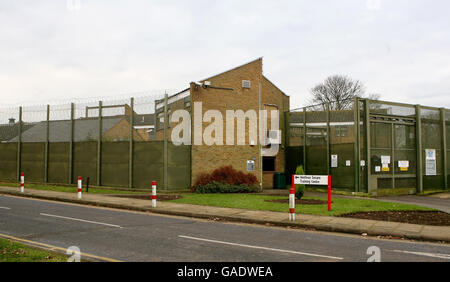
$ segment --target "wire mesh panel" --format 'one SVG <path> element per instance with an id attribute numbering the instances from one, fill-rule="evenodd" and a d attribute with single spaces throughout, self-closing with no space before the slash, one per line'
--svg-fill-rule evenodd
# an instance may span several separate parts
<path id="1" fill-rule="evenodd" d="M 46 152 L 45 145 L 48 139 L 47 118 L 47 105 L 40 105 L 38 106 L 31 106 L 23 107 L 23 112 L 22 117 L 24 130 L 22 130 L 21 139 L 22 144 L 21 149 L 20 168 L 30 182 L 45 182 L 45 156 Z"/>
<path id="2" fill-rule="evenodd" d="M 191 151 L 190 146 L 183 146 L 185 145 L 177 146 L 170 142 L 168 145 L 168 185 L 169 189 L 174 190 L 181 189 L 185 189 L 190 186 L 191 177 L 190 173 Z"/>
<path id="3" fill-rule="evenodd" d="M 365 104 L 363 101 L 359 101 L 359 117 L 360 121 L 358 127 L 359 125 L 359 141 L 360 163 L 360 180 L 359 178 L 360 191 L 368 192 L 367 181 L 366 171 L 368 166 L 368 163 L 366 157 L 366 149 L 367 145 L 366 136 L 366 131 L 367 127 L 366 122 Z"/>
<path id="4" fill-rule="evenodd" d="M 304 121 L 304 114 L 303 109 L 294 111 L 288 113 L 289 115 L 289 128 L 288 126 L 289 134 L 289 145 L 286 149 L 285 156 L 286 154 L 285 168 L 287 184 L 291 184 L 291 179 L 290 175 L 295 174 L 297 166 L 303 165 L 304 159 L 303 160 L 304 148 L 304 138 L 305 134 Z"/>
<path id="5" fill-rule="evenodd" d="M 49 110 L 49 129 L 48 162 L 48 182 L 53 183 L 63 183 L 68 184 L 69 182 L 68 176 L 70 167 L 69 162 L 70 144 L 72 127 L 71 116 L 71 103 L 65 103 L 67 104 L 50 105 Z"/>
<path id="6" fill-rule="evenodd" d="M 328 174 L 327 149 L 327 120 L 326 105 L 319 105 L 321 106 L 308 107 L 306 110 L 306 122 L 307 126 L 306 133 L 306 153 L 307 157 L 306 168 L 306 173 L 312 175 L 324 175 Z"/>
<path id="7" fill-rule="evenodd" d="M 18 106 L 13 108 L 6 108 L 0 109 L 0 180 L 16 181 L 18 176 L 17 169 L 18 141 L 17 137 L 19 133 L 19 110 Z M 13 138 L 16 141 L 12 141 Z"/>
<path id="8" fill-rule="evenodd" d="M 442 126 L 440 112 L 439 110 L 429 109 L 421 109 L 422 135 L 423 165 L 424 163 L 423 172 L 423 186 L 425 190 L 441 190 L 443 187 L 442 156 Z"/>
<path id="9" fill-rule="evenodd" d="M 163 142 L 159 141 L 155 141 L 153 142 L 136 142 L 134 146 L 133 156 L 134 162 L 133 161 L 134 179 L 134 187 L 148 189 L 152 188 L 152 180 L 157 181 L 157 183 L 163 183 L 163 159 L 164 161 L 163 152 Z"/>
<path id="10" fill-rule="evenodd" d="M 408 125 L 394 124 L 394 154 L 393 167 L 395 175 L 395 188 L 417 188 L 416 177 L 416 169 L 417 165 L 416 158 L 416 130 L 414 125 Z"/>
<path id="11" fill-rule="evenodd" d="M 393 188 L 392 169 L 392 125 L 387 123 L 378 123 L 372 122 L 370 126 L 371 150 L 370 149 L 371 155 L 370 154 L 371 162 L 371 174 L 377 178 L 377 189 L 389 188 Z"/>
<path id="12" fill-rule="evenodd" d="M 445 113 L 446 139 L 447 160 L 447 173 L 446 171 L 447 177 L 447 183 L 450 183 L 450 111 L 446 109 Z"/>
<path id="13" fill-rule="evenodd" d="M 134 99 L 134 111 L 136 114 L 133 121 L 135 130 L 136 130 L 136 135 L 133 135 L 133 141 L 153 141 L 157 139 L 156 134 L 156 126 L 155 105 L 155 101 L 164 98 L 164 95 L 155 95 L 150 97 L 138 97 Z M 161 135 L 159 140 L 162 140 L 162 135 Z"/>
<path id="14" fill-rule="evenodd" d="M 293 147 L 303 146 L 304 132 L 304 117 L 303 110 L 299 111 L 294 111 L 289 113 L 289 119 L 290 123 L 289 132 L 289 144 L 292 148 Z"/>
<path id="15" fill-rule="evenodd" d="M 378 101 L 371 100 L 370 103 L 370 114 L 379 115 L 398 116 L 415 118 L 415 107 L 411 105 L 403 105 Z"/>
<path id="16" fill-rule="evenodd" d="M 353 105 L 353 101 L 349 101 L 343 108 L 337 102 L 330 103 L 330 141 L 331 173 L 333 180 L 333 188 L 350 190 L 354 191 L 355 185 L 355 158 L 354 154 L 355 150 L 355 114 Z"/>

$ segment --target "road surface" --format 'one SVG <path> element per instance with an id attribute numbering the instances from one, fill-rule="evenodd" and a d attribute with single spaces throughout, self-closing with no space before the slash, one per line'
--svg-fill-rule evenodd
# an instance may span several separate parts
<path id="1" fill-rule="evenodd" d="M 324 261 L 328 262 L 351 261 L 366 262 L 371 255 L 367 255 L 368 248 L 374 246 L 380 249 L 380 261 L 450 261 L 450 245 L 393 240 L 385 240 L 367 237 L 262 226 L 210 221 L 101 208 L 0 195 L 0 236 L 8 236 L 64 249 L 73 246 L 78 247 L 82 253 L 93 255 L 99 260 L 198 262 L 206 261 L 217 262 L 291 262 Z"/>

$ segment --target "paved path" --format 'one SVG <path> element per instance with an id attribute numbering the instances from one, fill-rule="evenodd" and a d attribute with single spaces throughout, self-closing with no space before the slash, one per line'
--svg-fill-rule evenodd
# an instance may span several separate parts
<path id="1" fill-rule="evenodd" d="M 340 235 L 251 225 L 227 223 L 124 211 L 8 196 L 0 196 L 0 237 L 15 238 L 64 249 L 74 245 L 83 252 L 106 260 L 135 261 L 189 261 L 193 262 L 210 261 L 230 262 L 299 261 L 366 261 L 371 256 L 367 254 L 368 247 L 375 246 L 381 250 L 381 261 L 450 261 L 450 245 L 404 242 L 393 240 L 381 240 L 351 235 Z"/>
<path id="2" fill-rule="evenodd" d="M 448 213 L 450 213 L 450 198 L 443 198 L 428 196 L 424 196 L 408 195 L 406 196 L 392 196 L 380 197 L 376 199 L 378 200 L 392 202 L 411 204 L 415 204 L 432 208 Z"/>
<path id="3" fill-rule="evenodd" d="M 290 226 L 325 231 L 351 233 L 360 235 L 364 233 L 375 236 L 380 235 L 399 237 L 430 241 L 441 241 L 450 242 L 450 226 L 429 226 L 401 223 L 348 218 L 332 217 L 313 215 L 297 214 L 295 223 L 288 220 L 288 213 L 264 211 L 258 211 L 239 209 L 183 204 L 168 202 L 158 202 L 158 208 L 151 208 L 151 201 L 147 200 L 134 199 L 115 197 L 105 195 L 91 194 L 84 193 L 82 201 L 77 199 L 76 193 L 70 193 L 28 189 L 22 195 L 17 188 L 5 187 L 0 187 L 0 194 L 8 194 L 85 204 L 150 212 L 155 213 L 208 219 L 215 218 L 229 221 L 233 221 L 249 223 L 268 224 L 280 226 Z"/>

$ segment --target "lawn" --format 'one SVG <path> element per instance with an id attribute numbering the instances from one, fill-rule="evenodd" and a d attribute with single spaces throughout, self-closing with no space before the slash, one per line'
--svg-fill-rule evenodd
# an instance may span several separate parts
<path id="1" fill-rule="evenodd" d="M 171 201 L 175 203 L 180 203 L 221 207 L 236 208 L 252 210 L 260 210 L 282 212 L 288 212 L 289 208 L 288 204 L 280 203 L 268 202 L 264 200 L 287 199 L 287 197 L 279 196 L 272 196 L 252 194 L 193 194 L 182 194 L 183 198 Z M 368 199 L 342 198 L 332 198 L 332 211 L 327 211 L 327 205 L 296 205 L 296 213 L 333 216 L 349 213 L 373 211 L 407 211 L 422 210 L 429 211 L 434 209 L 413 205 L 385 202 Z M 327 197 L 304 197 L 304 199 L 314 199 L 327 201 Z"/>
<path id="2" fill-rule="evenodd" d="M 0 262 L 66 262 L 68 257 L 64 255 L 56 254 L 52 252 L 37 249 L 18 243 L 10 241 L 6 239 L 0 238 Z"/>
<path id="3" fill-rule="evenodd" d="M 70 192 L 77 193 L 77 186 L 75 185 L 71 187 L 69 186 L 60 186 L 33 184 L 29 184 L 25 183 L 25 190 L 27 189 L 42 190 L 62 192 Z M 109 189 L 97 188 L 93 188 L 89 187 L 89 194 L 138 194 L 143 192 L 138 192 L 134 191 Z M 0 186 L 12 187 L 16 187 L 19 189 L 20 185 L 16 183 L 6 183 L 0 182 Z M 83 186 L 82 192 L 86 192 L 85 186 Z"/>

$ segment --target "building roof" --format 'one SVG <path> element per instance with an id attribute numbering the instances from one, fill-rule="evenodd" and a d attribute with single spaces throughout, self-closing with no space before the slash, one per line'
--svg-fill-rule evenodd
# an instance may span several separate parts
<path id="1" fill-rule="evenodd" d="M 217 74 L 207 78 L 200 80 L 200 82 L 206 81 L 213 78 L 218 76 L 229 72 L 237 69 L 247 65 L 263 59 L 263 57 L 260 57 L 256 59 L 246 63 L 233 68 L 223 72 Z"/>
<path id="2" fill-rule="evenodd" d="M 97 118 L 90 118 L 86 119 L 82 119 L 74 120 L 74 141 L 76 142 L 97 140 L 98 136 L 98 124 L 99 122 Z M 63 120 L 61 121 L 49 121 L 49 142 L 70 142 L 70 132 L 71 120 Z M 22 133 L 22 142 L 46 142 L 46 121 L 38 123 L 26 131 Z M 104 117 L 102 120 L 102 134 L 104 134 L 119 122 L 125 118 L 123 115 L 118 117 Z M 18 135 L 9 141 L 12 142 L 18 142 Z"/>
<path id="3" fill-rule="evenodd" d="M 19 130 L 19 123 L 16 123 L 12 124 L 1 124 L 0 127 L 0 142 L 8 141 L 9 140 L 17 136 L 18 136 Z M 35 125 L 36 124 L 22 124 L 22 132 L 26 131 Z"/>

